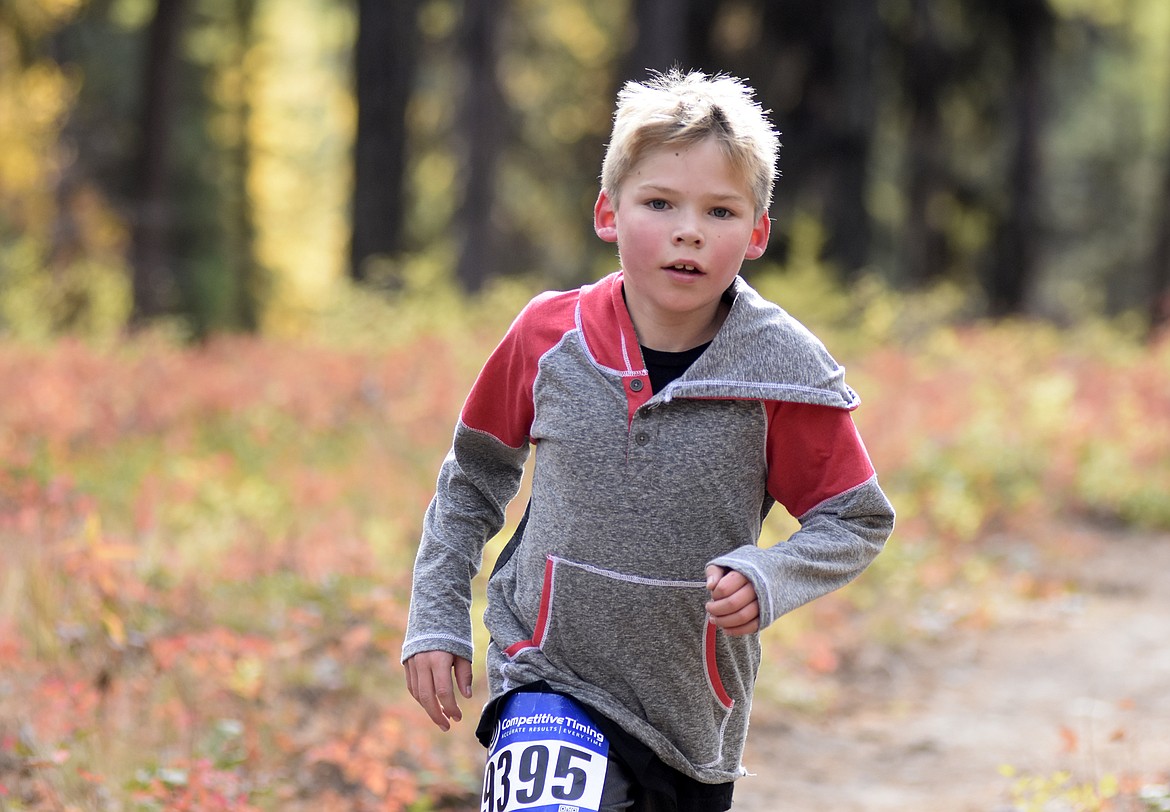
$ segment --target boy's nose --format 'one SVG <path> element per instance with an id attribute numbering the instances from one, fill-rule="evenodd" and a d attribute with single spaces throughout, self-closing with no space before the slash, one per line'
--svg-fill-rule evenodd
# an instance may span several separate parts
<path id="1" fill-rule="evenodd" d="M 680 226 L 675 232 L 673 239 L 674 244 L 679 245 L 687 245 L 697 247 L 703 246 L 703 236 L 698 229 L 688 224 Z"/>

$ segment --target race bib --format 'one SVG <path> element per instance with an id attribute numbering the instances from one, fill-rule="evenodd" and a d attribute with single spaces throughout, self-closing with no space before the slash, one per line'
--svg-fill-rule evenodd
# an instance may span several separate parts
<path id="1" fill-rule="evenodd" d="M 515 693 L 504 700 L 491 743 L 484 778 L 481 812 L 598 812 L 608 761 L 609 742 L 579 704 L 556 693 Z"/>

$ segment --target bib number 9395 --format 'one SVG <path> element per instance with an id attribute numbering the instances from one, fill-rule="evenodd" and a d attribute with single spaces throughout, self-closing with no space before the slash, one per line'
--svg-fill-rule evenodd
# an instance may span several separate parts
<path id="1" fill-rule="evenodd" d="M 577 703 L 557 694 L 521 693 L 507 698 L 496 727 L 484 775 L 481 812 L 596 812 L 600 804 L 608 760 L 608 742 Z"/>

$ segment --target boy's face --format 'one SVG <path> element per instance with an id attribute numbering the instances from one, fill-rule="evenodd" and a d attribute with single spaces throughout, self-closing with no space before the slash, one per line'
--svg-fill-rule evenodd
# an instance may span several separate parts
<path id="1" fill-rule="evenodd" d="M 709 138 L 688 147 L 665 147 L 648 153 L 632 170 L 613 200 L 603 189 L 595 205 L 595 231 L 601 239 L 617 243 L 624 281 L 626 301 L 642 342 L 656 349 L 669 350 L 687 347 L 662 345 L 699 339 L 699 344 L 714 335 L 701 335 L 717 322 L 721 297 L 739 271 L 744 260 L 761 257 L 767 244 L 771 226 L 766 212 L 757 217 L 749 183 L 734 171 L 714 139 Z"/>

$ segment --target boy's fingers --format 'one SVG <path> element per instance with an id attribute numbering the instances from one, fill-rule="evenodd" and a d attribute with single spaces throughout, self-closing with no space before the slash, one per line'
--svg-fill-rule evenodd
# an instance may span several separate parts
<path id="1" fill-rule="evenodd" d="M 711 620 L 717 627 L 727 634 L 733 636 L 739 636 L 754 633 L 760 631 L 758 609 L 754 603 L 752 606 L 736 614 L 722 617 L 716 617 L 712 616 Z"/>
<path id="2" fill-rule="evenodd" d="M 421 669 L 416 675 L 414 697 L 430 718 L 439 728 L 445 731 L 449 730 L 450 724 L 438 698 L 438 691 L 429 672 Z"/>
<path id="3" fill-rule="evenodd" d="M 450 667 L 441 674 L 436 674 L 435 689 L 435 695 L 441 714 L 452 721 L 461 721 L 461 711 L 456 700 Z M 444 731 L 450 726 L 446 725 Z"/>
<path id="4" fill-rule="evenodd" d="M 743 589 L 746 585 L 750 585 L 750 581 L 741 573 L 735 570 L 729 570 L 718 567 L 708 567 L 707 588 L 711 593 L 713 601 L 724 599 Z M 713 581 L 711 569 L 716 569 L 720 573 Z"/>
<path id="5" fill-rule="evenodd" d="M 465 698 L 471 698 L 472 694 L 472 666 L 471 662 L 463 658 L 456 658 L 454 668 L 457 683 L 461 692 Z"/>
<path id="6" fill-rule="evenodd" d="M 717 626 L 728 630 L 749 624 L 758 621 L 759 615 L 759 602 L 753 599 L 743 606 L 731 608 L 726 607 L 724 612 L 713 612 L 709 610 L 708 613 Z"/>
<path id="7" fill-rule="evenodd" d="M 711 598 L 706 605 L 706 611 L 717 627 L 732 635 L 743 635 L 758 631 L 760 611 L 758 599 L 753 584 L 740 572 L 710 565 L 707 570 L 708 588 L 711 593 Z"/>
<path id="8" fill-rule="evenodd" d="M 706 587 L 708 591 L 714 590 L 718 582 L 726 572 L 724 568 L 717 565 L 708 565 L 706 568 Z"/>
<path id="9" fill-rule="evenodd" d="M 718 617 L 729 615 L 739 611 L 758 600 L 756 594 L 750 582 L 746 582 L 737 589 L 724 594 L 724 585 L 722 581 L 719 587 L 712 593 L 712 597 L 706 605 L 707 612 L 712 615 Z M 729 576 L 723 580 L 728 581 Z"/>
<path id="10" fill-rule="evenodd" d="M 452 669 L 456 659 L 452 654 L 439 651 L 419 653 L 406 662 L 408 687 L 412 695 L 436 725 L 445 731 L 450 730 L 450 721 L 461 721 L 461 712 L 456 701 L 452 683 Z M 470 683 L 470 664 L 468 664 L 468 687 Z"/>

